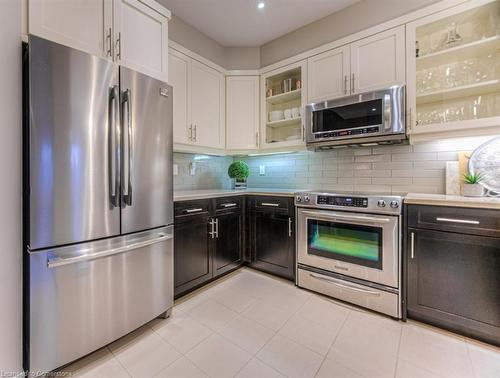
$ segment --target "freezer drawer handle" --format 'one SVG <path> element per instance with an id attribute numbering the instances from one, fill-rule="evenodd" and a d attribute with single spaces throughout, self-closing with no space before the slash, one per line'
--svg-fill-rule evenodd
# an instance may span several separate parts
<path id="1" fill-rule="evenodd" d="M 156 237 L 151 239 L 135 243 L 125 246 L 110 249 L 98 252 L 90 253 L 74 257 L 62 258 L 61 257 L 49 258 L 47 260 L 47 267 L 52 268 L 75 263 L 93 260 L 127 252 L 144 247 L 168 240 L 173 239 L 173 234 L 158 233 Z"/>
<path id="2" fill-rule="evenodd" d="M 437 216 L 436 221 L 453 223 L 466 224 L 480 225 L 480 222 L 476 220 L 455 219 L 451 218 L 446 218 L 438 217 Z"/>
<path id="3" fill-rule="evenodd" d="M 380 296 L 379 292 L 372 291 L 349 285 L 344 282 L 345 283 L 340 283 L 336 280 L 332 278 L 329 278 L 312 273 L 308 274 L 313 278 L 327 282 L 341 288 L 358 292 L 365 294 L 376 296 Z"/>

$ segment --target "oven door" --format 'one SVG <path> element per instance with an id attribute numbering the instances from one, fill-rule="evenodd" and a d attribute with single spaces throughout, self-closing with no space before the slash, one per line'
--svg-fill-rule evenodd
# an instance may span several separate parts
<path id="1" fill-rule="evenodd" d="M 297 259 L 299 264 L 313 267 L 380 284 L 397 288 L 399 281 L 399 220 L 397 216 L 364 214 L 336 211 L 327 211 L 301 208 L 298 210 Z"/>

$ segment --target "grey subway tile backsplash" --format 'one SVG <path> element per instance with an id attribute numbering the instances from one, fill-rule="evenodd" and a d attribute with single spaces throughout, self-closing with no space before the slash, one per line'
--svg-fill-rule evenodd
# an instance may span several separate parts
<path id="1" fill-rule="evenodd" d="M 336 190 L 341 191 L 368 191 L 399 194 L 410 192 L 433 193 L 439 194 L 445 192 L 445 161 L 457 161 L 459 152 L 472 150 L 490 138 L 480 137 L 455 140 L 435 141 L 412 145 L 379 146 L 333 150 L 318 152 L 309 151 L 285 154 L 231 157 L 227 156 L 221 157 L 174 153 L 174 163 L 178 165 L 179 174 L 173 178 L 175 190 L 231 188 L 231 181 L 227 175 L 227 169 L 230 163 L 236 159 L 246 161 L 250 167 L 250 176 L 248 180 L 248 187 Z M 196 171 L 194 176 L 189 175 L 189 163 L 195 163 Z M 265 176 L 259 176 L 259 165 L 265 165 Z"/>

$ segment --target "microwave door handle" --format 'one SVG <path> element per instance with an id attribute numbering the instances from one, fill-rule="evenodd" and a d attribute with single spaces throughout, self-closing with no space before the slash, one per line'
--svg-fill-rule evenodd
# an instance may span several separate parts
<path id="1" fill-rule="evenodd" d="M 388 131 L 389 130 L 391 129 L 392 121 L 391 101 L 391 97 L 389 94 L 385 94 L 387 95 L 384 95 L 383 104 L 383 116 L 384 130 Z"/>

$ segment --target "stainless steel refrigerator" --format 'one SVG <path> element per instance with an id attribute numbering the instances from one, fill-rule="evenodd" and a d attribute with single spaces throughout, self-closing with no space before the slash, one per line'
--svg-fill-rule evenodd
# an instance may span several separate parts
<path id="1" fill-rule="evenodd" d="M 173 304 L 173 225 L 172 140 L 172 89 L 165 83 L 106 60 L 30 35 L 24 62 L 25 118 L 24 126 L 25 176 L 25 367 L 31 371 L 50 371 L 81 357 L 109 343 L 158 316 L 167 315 Z"/>

